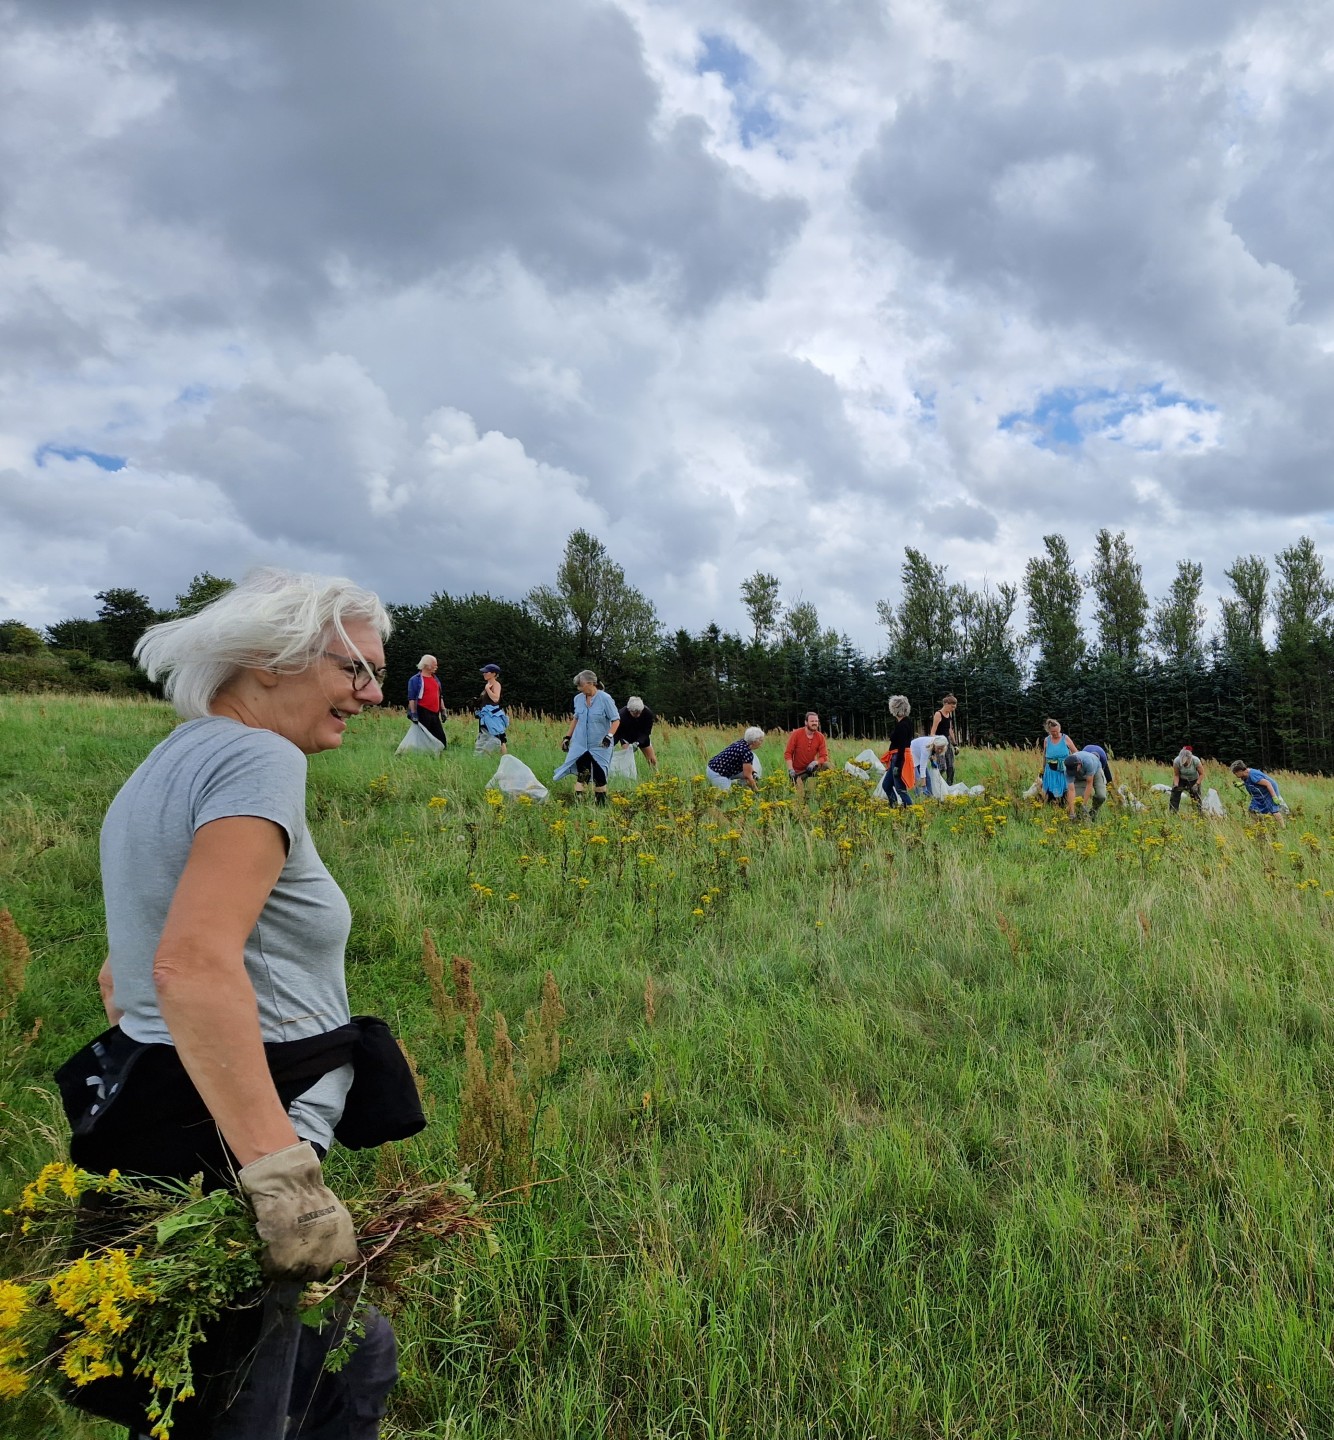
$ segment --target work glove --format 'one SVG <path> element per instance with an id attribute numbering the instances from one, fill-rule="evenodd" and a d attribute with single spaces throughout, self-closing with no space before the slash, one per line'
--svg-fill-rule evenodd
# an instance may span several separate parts
<path id="1" fill-rule="evenodd" d="M 602 747 L 609 748 L 612 746 L 612 738 L 608 736 L 601 741 Z"/>
<path id="2" fill-rule="evenodd" d="M 312 1146 L 304 1141 L 264 1156 L 243 1167 L 238 1174 L 241 1187 L 254 1209 L 258 1233 L 265 1244 L 260 1266 L 268 1277 L 313 1280 L 325 1278 L 338 1262 L 353 1263 L 359 1257 L 355 1231 L 348 1211 L 323 1182 L 320 1162 Z"/>
<path id="3" fill-rule="evenodd" d="M 570 737 L 568 736 L 563 737 L 560 749 L 567 754 L 570 747 Z"/>

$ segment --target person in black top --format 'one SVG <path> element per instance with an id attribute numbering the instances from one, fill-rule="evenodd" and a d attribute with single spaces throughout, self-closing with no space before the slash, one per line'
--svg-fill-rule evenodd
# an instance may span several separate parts
<path id="1" fill-rule="evenodd" d="M 906 696 L 894 695 L 889 698 L 888 707 L 895 724 L 891 733 L 888 749 L 882 759 L 887 768 L 881 787 L 887 799 L 892 803 L 910 805 L 914 803 L 909 787 L 904 783 L 903 772 L 913 738 L 913 727 L 909 719 L 910 703 Z"/>
<path id="2" fill-rule="evenodd" d="M 956 697 L 951 693 L 942 698 L 939 709 L 933 715 L 931 727 L 928 734 L 945 736 L 948 742 L 944 757 L 943 768 L 947 785 L 953 785 L 955 781 L 955 745 L 953 735 L 954 718 L 958 703 Z"/>
<path id="3" fill-rule="evenodd" d="M 652 767 L 656 769 L 657 761 L 651 741 L 652 728 L 656 720 L 656 715 L 639 696 L 631 696 L 619 712 L 619 724 L 615 738 L 618 745 L 626 745 L 639 748 Z"/>

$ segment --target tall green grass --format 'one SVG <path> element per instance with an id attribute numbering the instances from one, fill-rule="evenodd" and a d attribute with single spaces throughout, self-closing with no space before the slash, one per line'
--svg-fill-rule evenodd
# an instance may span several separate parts
<path id="1" fill-rule="evenodd" d="M 610 807 L 489 805 L 482 789 L 496 762 L 472 755 L 470 730 L 439 760 L 394 757 L 403 719 L 376 715 L 355 722 L 341 751 L 311 760 L 310 810 L 320 850 L 355 909 L 348 973 L 355 1008 L 385 1014 L 412 1052 L 428 1092 L 432 1127 L 389 1157 L 336 1155 L 334 1184 L 364 1191 L 398 1167 L 435 1176 L 453 1173 L 462 1063 L 458 1035 L 441 1030 L 420 965 L 421 929 L 474 962 L 477 988 L 516 1028 L 552 969 L 567 1008 L 562 1068 L 547 1092 L 560 1124 L 542 1143 L 539 1187 L 501 1210 L 498 1257 L 456 1253 L 391 1299 L 405 1367 L 389 1433 L 401 1437 L 706 1437 L 1317 1436 L 1334 1433 L 1330 1199 L 1334 785 L 1280 776 L 1295 815 L 1283 829 L 1252 825 L 1218 768 L 1211 774 L 1231 812 L 1222 823 L 1168 815 L 1155 767 L 1121 767 L 1146 812 L 1106 808 L 1094 827 L 1015 801 L 1036 768 L 1028 755 L 964 751 L 960 776 L 989 786 L 987 800 L 892 813 L 841 774 L 809 788 L 804 806 L 777 780 L 752 801 L 691 780 L 728 734 L 671 728 L 658 743 L 663 775 Z M 103 811 L 122 780 L 173 722 L 152 703 L 0 699 L 0 893 L 34 947 L 27 989 L 0 1033 L 0 1179 L 6 1197 L 63 1143 L 48 1072 L 101 1024 L 94 978 L 104 950 L 95 840 Z M 0 1415 L 18 1434 L 98 1435 L 40 1397 Z M 512 747 L 545 778 L 556 767 L 561 726 L 520 723 Z"/>

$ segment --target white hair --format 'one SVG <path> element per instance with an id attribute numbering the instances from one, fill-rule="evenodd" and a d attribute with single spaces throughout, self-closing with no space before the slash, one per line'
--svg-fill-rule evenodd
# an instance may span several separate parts
<path id="1" fill-rule="evenodd" d="M 367 621 L 384 640 L 393 626 L 377 595 L 346 579 L 298 573 L 260 566 L 250 571 L 239 585 L 191 615 L 150 627 L 135 646 L 135 658 L 151 680 L 162 680 L 165 693 L 183 720 L 206 717 L 219 691 L 241 668 L 263 668 L 293 673 L 306 669 L 335 635 L 354 659 L 365 661 L 345 631 L 347 620 Z"/>
<path id="2" fill-rule="evenodd" d="M 438 664 L 437 657 L 429 654 L 425 654 L 420 659 L 415 668 L 420 672 L 426 664 Z"/>
<path id="3" fill-rule="evenodd" d="M 637 715 L 643 711 L 644 707 L 644 702 L 641 697 L 635 696 L 630 696 L 626 703 L 626 707 L 629 713 Z"/>
<path id="4" fill-rule="evenodd" d="M 765 732 L 761 727 L 752 726 L 747 728 L 744 734 L 744 739 L 747 743 L 762 742 L 765 737 Z"/>
<path id="5" fill-rule="evenodd" d="M 948 737 L 941 735 L 931 736 L 931 748 L 935 750 L 947 750 L 950 742 Z"/>
<path id="6" fill-rule="evenodd" d="M 597 678 L 596 673 L 591 670 L 585 669 L 577 673 L 573 679 L 573 683 L 576 688 L 585 684 L 597 684 Z"/>
<path id="7" fill-rule="evenodd" d="M 891 695 L 888 700 L 888 711 L 896 719 L 906 718 L 910 712 L 910 703 L 907 696 L 902 695 Z"/>

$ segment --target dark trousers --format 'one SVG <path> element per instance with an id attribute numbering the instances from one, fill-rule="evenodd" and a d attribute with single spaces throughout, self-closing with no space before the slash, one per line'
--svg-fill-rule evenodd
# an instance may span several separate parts
<path id="1" fill-rule="evenodd" d="M 1199 780 L 1190 783 L 1179 781 L 1173 785 L 1170 795 L 1170 808 L 1173 813 L 1179 811 L 1181 797 L 1183 793 L 1189 794 L 1196 808 L 1200 809 L 1202 805 L 1201 787 Z"/>
<path id="2" fill-rule="evenodd" d="M 897 803 L 903 805 L 912 805 L 914 801 L 912 794 L 903 782 L 901 761 L 897 756 L 892 759 L 883 779 L 881 787 L 884 793 L 891 803 Z"/>
<path id="3" fill-rule="evenodd" d="M 317 1330 L 304 1325 L 291 1307 L 265 1329 L 247 1370 L 223 1409 L 215 1412 L 211 1440 L 251 1440 L 270 1435 L 288 1440 L 378 1440 L 389 1394 L 398 1379 L 396 1340 L 389 1324 L 372 1306 L 364 1315 L 364 1333 L 344 1365 L 335 1372 L 324 1369 L 327 1353 L 342 1341 L 342 1326 L 336 1318 Z M 276 1394 L 288 1391 L 283 1420 L 272 1415 Z M 130 1436 L 144 1440 L 144 1431 L 130 1430 Z"/>
<path id="4" fill-rule="evenodd" d="M 952 786 L 955 782 L 955 749 L 952 738 L 947 737 L 948 743 L 942 766 L 946 784 Z"/>
<path id="5" fill-rule="evenodd" d="M 418 705 L 416 711 L 417 720 L 427 732 L 432 735 L 444 745 L 448 745 L 447 738 L 442 725 L 439 712 L 429 711 Z"/>

